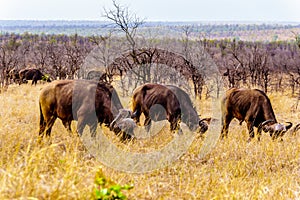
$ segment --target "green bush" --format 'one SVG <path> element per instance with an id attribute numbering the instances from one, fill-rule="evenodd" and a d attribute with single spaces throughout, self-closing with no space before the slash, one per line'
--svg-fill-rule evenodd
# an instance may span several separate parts
<path id="1" fill-rule="evenodd" d="M 96 187 L 94 189 L 94 194 L 93 192 L 94 198 L 94 199 L 101 200 L 113 200 L 118 199 L 123 200 L 128 198 L 121 192 L 124 190 L 129 190 L 133 188 L 133 187 L 134 186 L 125 184 L 125 185 L 114 184 L 111 180 L 107 179 L 103 174 L 102 170 L 98 170 L 97 174 L 96 172 L 95 183 Z"/>

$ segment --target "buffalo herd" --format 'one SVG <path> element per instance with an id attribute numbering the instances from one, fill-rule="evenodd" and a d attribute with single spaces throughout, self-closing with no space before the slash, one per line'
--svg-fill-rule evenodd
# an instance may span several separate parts
<path id="1" fill-rule="evenodd" d="M 49 82 L 51 82 L 51 80 L 49 76 L 42 73 L 39 69 L 33 68 L 27 68 L 19 70 L 18 71 L 15 67 L 8 72 L 8 78 L 14 82 L 19 84 L 20 86 L 22 83 L 26 83 L 29 81 L 27 80 L 32 80 L 32 86 L 33 84 L 36 85 L 37 83 L 37 81 L 42 80 Z"/>
<path id="2" fill-rule="evenodd" d="M 40 123 L 39 136 L 45 135 L 50 136 L 52 126 L 57 118 L 61 119 L 63 124 L 68 131 L 71 131 L 71 120 L 77 120 L 77 133 L 81 136 L 86 125 L 88 125 L 90 130 L 91 136 L 95 138 L 97 125 L 103 124 L 116 134 L 122 136 L 120 140 L 127 140 L 135 137 L 134 131 L 140 124 L 140 117 L 142 113 L 145 116 L 144 125 L 148 132 L 152 121 L 168 120 L 170 124 L 170 130 L 178 134 L 182 134 L 180 126 L 180 122 L 185 123 L 191 131 L 196 132 L 201 135 L 208 130 L 211 118 L 205 118 L 201 119 L 194 106 L 189 96 L 185 91 L 178 87 L 173 85 L 166 85 L 151 83 L 144 84 L 135 89 L 132 96 L 132 110 L 124 108 L 114 87 L 109 83 L 104 81 L 84 80 L 56 80 L 44 87 L 40 94 L 39 100 L 40 114 Z M 221 139 L 227 137 L 230 122 L 235 118 L 240 121 L 240 125 L 245 120 L 249 133 L 249 142 L 254 136 L 254 127 L 257 127 L 257 137 L 260 141 L 261 131 L 269 133 L 272 139 L 282 137 L 292 126 L 292 122 L 278 123 L 273 110 L 270 100 L 263 91 L 256 89 L 241 89 L 233 88 L 228 90 L 221 101 L 221 122 L 222 126 L 221 133 Z M 300 128 L 299 124 L 293 129 L 296 130 Z"/>

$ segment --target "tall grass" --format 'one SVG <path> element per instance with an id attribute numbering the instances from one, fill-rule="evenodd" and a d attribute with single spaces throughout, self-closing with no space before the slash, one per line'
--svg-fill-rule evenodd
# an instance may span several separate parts
<path id="1" fill-rule="evenodd" d="M 179 159 L 167 167 L 152 172 L 140 174 L 133 174 L 117 171 L 103 165 L 90 155 L 75 133 L 69 134 L 58 119 L 54 126 L 51 138 L 44 138 L 42 142 L 38 144 L 38 124 L 39 118 L 38 97 L 40 90 L 44 85 L 31 86 L 27 85 L 11 85 L 6 92 L 0 94 L 0 199 L 89 199 L 93 198 L 95 176 L 99 170 L 117 184 L 122 184 L 134 183 L 134 189 L 123 192 L 131 199 L 300 199 L 300 134 L 294 136 L 287 134 L 283 137 L 283 141 L 272 141 L 268 134 L 263 134 L 260 143 L 255 140 L 250 143 L 246 142 L 248 135 L 245 124 L 241 126 L 235 121 L 231 124 L 228 139 L 218 142 L 212 152 L 203 158 L 197 157 L 204 140 L 197 136 L 188 151 Z M 270 98 L 279 121 L 285 121 L 300 122 L 299 110 L 295 106 L 296 99 L 280 94 L 271 94 Z M 167 130 L 151 139 L 122 145 L 114 134 L 106 131 L 107 135 L 121 148 L 131 151 L 145 151 L 160 148 L 173 137 Z M 200 113 L 205 117 L 210 113 Z M 75 131 L 75 122 L 71 125 Z"/>

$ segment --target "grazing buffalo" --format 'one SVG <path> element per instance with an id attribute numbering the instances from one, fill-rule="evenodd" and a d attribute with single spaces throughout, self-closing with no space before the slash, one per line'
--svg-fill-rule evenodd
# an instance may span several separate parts
<path id="1" fill-rule="evenodd" d="M 199 132 L 204 133 L 208 129 L 208 125 L 205 121 L 209 122 L 211 120 L 207 118 L 200 120 L 200 119 L 188 95 L 182 90 L 176 86 L 155 84 L 148 83 L 141 86 L 134 91 L 132 103 L 133 103 L 133 113 L 132 117 L 138 122 L 141 114 L 143 113 L 145 116 L 145 125 L 149 125 L 151 122 L 151 118 L 156 121 L 164 120 L 166 119 L 170 122 L 171 126 L 171 130 L 178 129 L 180 120 L 187 124 L 190 130 Z"/>
<path id="2" fill-rule="evenodd" d="M 89 71 L 86 78 L 87 80 L 91 80 L 102 81 L 111 83 L 112 81 L 113 75 L 105 73 L 104 73 L 100 71 L 90 70 L 92 71 Z"/>
<path id="3" fill-rule="evenodd" d="M 20 79 L 19 84 L 26 83 L 27 83 L 28 80 L 32 80 L 32 84 L 34 84 L 36 85 L 38 80 L 44 80 L 44 78 L 47 82 L 51 82 L 50 78 L 44 75 L 39 69 L 35 69 L 31 68 L 32 69 L 23 69 L 19 71 L 19 77 Z"/>
<path id="4" fill-rule="evenodd" d="M 9 79 L 13 81 L 15 83 L 19 82 L 19 72 L 16 68 L 12 68 L 9 72 L 8 75 Z"/>
<path id="5" fill-rule="evenodd" d="M 227 137 L 228 133 L 228 129 L 229 125 L 233 118 L 239 119 L 240 125 L 244 120 L 247 124 L 248 130 L 250 136 L 248 140 L 249 142 L 254 136 L 254 131 L 253 127 L 258 127 L 257 133 L 259 141 L 260 139 L 262 129 L 265 132 L 269 132 L 271 137 L 274 139 L 284 135 L 287 130 L 292 127 L 292 123 L 288 122 L 289 125 L 286 126 L 277 122 L 270 100 L 264 92 L 257 89 L 242 89 L 232 88 L 226 92 L 226 94 L 221 103 L 222 117 L 222 127 L 221 138 Z"/>
<path id="6" fill-rule="evenodd" d="M 101 71 L 97 71 L 91 70 L 93 71 L 89 71 L 87 75 L 87 78 L 85 79 L 92 80 L 99 80 L 103 73 Z"/>
<path id="7" fill-rule="evenodd" d="M 82 135 L 85 125 L 89 125 L 91 134 L 94 138 L 95 137 L 97 125 L 98 123 L 102 124 L 103 123 L 108 126 L 114 120 L 114 116 L 118 115 L 118 110 L 123 108 L 118 96 L 114 89 L 110 84 L 102 82 L 97 82 L 85 80 L 59 80 L 51 83 L 44 88 L 41 92 L 39 100 L 40 112 L 40 127 L 39 134 L 42 136 L 46 131 L 46 135 L 50 136 L 51 130 L 56 118 L 60 118 L 67 129 L 71 132 L 71 120 L 78 120 L 77 128 L 78 134 Z"/>
<path id="8" fill-rule="evenodd" d="M 149 83 L 143 85 L 139 87 L 134 91 L 132 100 L 133 112 L 132 118 L 139 124 L 140 116 L 143 112 L 145 119 L 144 126 L 150 125 L 147 128 L 149 131 L 151 123 L 151 117 L 157 121 L 167 119 L 170 123 L 170 127 L 171 131 L 177 130 L 181 129 L 179 124 L 181 120 L 181 110 L 179 101 L 174 93 L 169 89 L 165 86 L 158 84 L 153 84 Z"/>

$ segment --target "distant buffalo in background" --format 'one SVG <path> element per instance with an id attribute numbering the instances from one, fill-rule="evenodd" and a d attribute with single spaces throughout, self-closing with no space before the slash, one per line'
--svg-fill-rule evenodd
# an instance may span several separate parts
<path id="1" fill-rule="evenodd" d="M 14 68 L 11 69 L 8 74 L 8 78 L 15 83 L 19 82 L 20 78 L 19 77 L 19 70 L 18 69 L 14 67 Z"/>
<path id="2" fill-rule="evenodd" d="M 111 84 L 113 75 L 105 73 L 104 73 L 101 71 L 92 70 L 88 72 L 86 78 L 88 80 L 94 80 L 99 81 L 110 82 Z"/>
<path id="3" fill-rule="evenodd" d="M 51 82 L 50 77 L 46 75 L 45 75 L 38 69 L 23 69 L 19 71 L 19 84 L 26 83 L 29 81 L 27 80 L 32 80 L 32 85 L 34 84 L 36 85 L 38 80 L 43 80 L 49 82 Z"/>
<path id="4" fill-rule="evenodd" d="M 89 71 L 87 75 L 86 79 L 91 80 L 99 80 L 103 73 L 101 71 L 97 71 L 91 70 L 93 71 Z"/>

